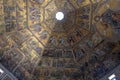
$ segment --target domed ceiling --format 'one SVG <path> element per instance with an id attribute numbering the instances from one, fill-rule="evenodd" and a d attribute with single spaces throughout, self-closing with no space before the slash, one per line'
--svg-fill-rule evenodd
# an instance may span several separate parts
<path id="1" fill-rule="evenodd" d="M 119 25 L 120 23 L 118 17 L 120 12 L 118 9 L 119 5 L 119 1 L 114 1 L 114 5 L 112 0 L 0 0 L 0 52 L 0 63 L 5 66 L 8 70 L 18 78 L 18 80 L 80 80 L 78 79 L 85 80 L 92 80 L 95 78 L 97 79 L 101 76 L 94 77 L 92 73 L 87 72 L 87 69 L 91 71 L 95 69 L 90 68 L 90 70 L 87 66 L 92 66 L 98 63 L 93 64 L 89 64 L 89 61 L 91 61 L 95 55 L 93 53 L 101 52 L 104 56 L 105 51 L 103 50 L 107 50 L 109 45 L 108 46 L 107 40 L 110 39 L 112 40 L 113 36 L 117 36 L 113 38 L 119 39 L 120 29 Z M 57 12 L 63 12 L 64 16 L 64 20 L 57 20 L 55 16 Z M 116 24 L 112 25 L 112 21 L 116 21 Z M 117 28 L 113 27 L 118 24 Z M 83 67 L 84 64 L 86 67 Z"/>
<path id="2" fill-rule="evenodd" d="M 79 4 L 73 4 L 73 2 L 75 3 L 75 1 L 70 1 L 66 0 L 61 1 L 57 0 L 38 1 L 37 1 L 32 0 L 27 4 L 29 5 L 27 9 L 28 11 L 28 15 L 31 15 L 28 18 L 29 28 L 32 33 L 39 39 L 44 46 L 46 46 L 47 43 L 47 47 L 57 46 L 60 47 L 73 45 L 74 40 L 72 40 L 72 39 L 74 35 L 78 35 L 79 39 L 86 35 L 90 30 L 89 29 L 89 13 L 90 11 L 89 6 L 86 7 L 81 10 L 82 14 L 80 15 L 80 11 L 78 9 L 82 6 L 79 6 Z M 55 18 L 55 16 L 57 12 L 63 12 L 65 17 L 64 18 L 64 19 L 60 21 Z M 86 26 L 81 26 L 82 21 L 86 21 Z M 85 15 L 86 19 L 83 20 L 79 18 L 82 17 L 83 14 Z M 86 9 L 87 12 L 85 12 L 85 10 Z M 72 42 L 71 43 L 71 44 L 68 43 Z M 41 6 L 40 4 L 41 2 Z M 85 14 L 83 13 L 87 13 Z M 71 42 L 70 40 L 71 38 Z M 75 6 L 76 5 L 78 6 Z"/>

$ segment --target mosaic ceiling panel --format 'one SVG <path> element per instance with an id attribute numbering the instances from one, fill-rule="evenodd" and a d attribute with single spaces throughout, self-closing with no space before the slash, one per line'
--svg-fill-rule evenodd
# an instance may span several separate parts
<path id="1" fill-rule="evenodd" d="M 111 52 L 111 50 L 117 46 L 111 43 L 110 46 L 106 42 L 106 38 L 113 38 L 113 35 L 118 36 L 120 33 L 119 25 L 120 23 L 119 14 L 119 10 L 116 8 L 117 0 L 113 6 L 111 6 L 112 0 L 108 1 L 104 0 L 51 0 L 0 0 L 0 62 L 16 77 L 20 80 L 80 80 L 78 79 L 85 80 L 90 80 L 97 79 L 101 76 L 98 75 L 96 76 L 91 72 L 97 70 L 102 63 L 98 63 L 101 61 L 107 61 L 107 58 L 101 58 L 101 56 L 108 56 L 107 54 Z M 65 16 L 63 20 L 59 21 L 54 17 L 57 12 L 63 12 Z M 109 65 L 117 64 L 113 62 Z M 97 66 L 94 68 L 90 66 Z M 105 65 L 101 67 L 106 68 Z M 100 61 L 96 59 L 99 58 L 100 58 Z M 108 69 L 112 69 L 109 66 Z M 101 54 L 96 54 L 100 52 Z M 111 23 L 116 22 L 113 24 Z M 90 75 L 91 76 L 85 76 Z"/>

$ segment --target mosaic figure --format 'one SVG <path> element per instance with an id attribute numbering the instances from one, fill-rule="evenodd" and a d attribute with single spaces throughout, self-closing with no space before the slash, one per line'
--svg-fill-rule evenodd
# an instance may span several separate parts
<path id="1" fill-rule="evenodd" d="M 75 41 L 75 40 L 74 36 L 69 36 L 69 38 L 68 39 L 70 43 L 74 43 Z"/>
<path id="2" fill-rule="evenodd" d="M 34 7 L 30 7 L 30 12 L 31 16 L 30 14 L 30 19 L 32 22 L 33 23 L 38 20 L 40 19 L 40 14 L 39 16 L 40 12 L 39 9 Z"/>
<path id="3" fill-rule="evenodd" d="M 49 43 L 56 45 L 56 41 L 57 42 L 54 36 L 52 36 L 49 41 Z"/>
<path id="4" fill-rule="evenodd" d="M 82 31 L 76 30 L 76 32 L 75 32 L 77 37 L 81 37 L 80 38 L 84 35 L 80 32 Z"/>
<path id="5" fill-rule="evenodd" d="M 42 27 L 41 25 L 37 24 L 35 25 L 33 25 L 34 31 L 38 33 L 39 32 L 41 31 Z"/>
<path id="6" fill-rule="evenodd" d="M 60 38 L 60 40 L 59 40 L 61 45 L 65 45 L 65 41 L 64 38 Z"/>
<path id="7" fill-rule="evenodd" d="M 47 36 L 48 33 L 45 29 L 44 31 L 40 33 L 40 38 L 42 39 L 46 39 L 48 35 Z"/>
<path id="8" fill-rule="evenodd" d="M 110 25 L 112 28 L 118 28 L 120 24 L 120 18 L 119 20 L 120 15 L 118 10 L 118 12 L 115 12 L 113 11 L 109 9 L 105 11 L 103 15 L 102 13 L 101 20 L 102 18 L 102 22 L 106 28 L 107 27 Z"/>

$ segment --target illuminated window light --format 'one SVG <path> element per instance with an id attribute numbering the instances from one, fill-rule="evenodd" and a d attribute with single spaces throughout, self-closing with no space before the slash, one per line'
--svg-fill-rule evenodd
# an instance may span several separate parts
<path id="1" fill-rule="evenodd" d="M 0 70 L 0 74 L 1 76 L 4 72 L 1 68 Z"/>
<path id="2" fill-rule="evenodd" d="M 112 78 L 114 79 L 110 79 L 113 80 L 118 80 L 116 78 Z"/>
<path id="3" fill-rule="evenodd" d="M 64 19 L 64 15 L 63 12 L 57 12 L 56 15 L 56 19 L 59 20 L 63 20 Z"/>
<path id="4" fill-rule="evenodd" d="M 115 74 L 113 74 L 109 77 L 107 78 L 110 80 L 116 80 L 115 76 L 116 78 Z"/>

